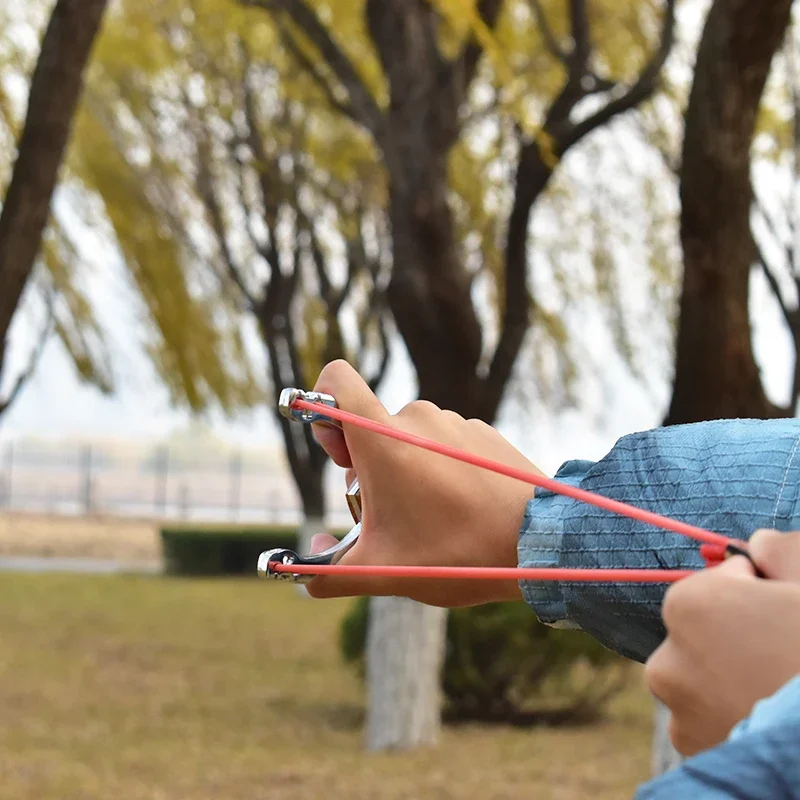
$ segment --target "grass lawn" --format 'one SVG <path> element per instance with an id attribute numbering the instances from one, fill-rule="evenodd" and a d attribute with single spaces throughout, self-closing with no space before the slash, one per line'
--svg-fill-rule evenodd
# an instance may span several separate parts
<path id="1" fill-rule="evenodd" d="M 151 577 L 111 577 L 7 574 L 0 576 L 0 797 L 16 800 L 248 800 L 294 798 L 358 799 L 532 798 L 547 800 L 630 798 L 637 783 L 648 778 L 652 706 L 640 683 L 616 701 L 607 723 L 578 731 L 537 729 L 525 731 L 471 727 L 445 731 L 438 747 L 413 754 L 367 755 L 361 749 L 362 694 L 358 680 L 340 661 L 336 646 L 338 622 L 349 601 L 321 602 L 300 597 L 292 587 L 242 580 L 181 580 Z"/>

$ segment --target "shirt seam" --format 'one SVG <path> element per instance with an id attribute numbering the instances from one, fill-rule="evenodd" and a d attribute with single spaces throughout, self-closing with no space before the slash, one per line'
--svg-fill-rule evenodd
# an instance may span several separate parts
<path id="1" fill-rule="evenodd" d="M 772 527 L 774 528 L 777 524 L 778 511 L 784 490 L 788 481 L 788 477 L 799 445 L 800 445 L 800 437 L 797 437 L 785 468 L 783 478 L 776 501 L 772 517 Z"/>

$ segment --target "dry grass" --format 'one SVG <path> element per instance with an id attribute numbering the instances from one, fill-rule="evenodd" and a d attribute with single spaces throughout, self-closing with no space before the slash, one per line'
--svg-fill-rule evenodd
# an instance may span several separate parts
<path id="1" fill-rule="evenodd" d="M 17 512 L 5 512 L 0 515 L 0 555 L 51 556 L 74 558 L 88 558 L 109 559 L 130 563 L 156 563 L 161 561 L 161 548 L 157 523 L 152 521 L 109 517 L 77 517 Z"/>
<path id="2" fill-rule="evenodd" d="M 471 727 L 445 731 L 439 747 L 411 754 L 366 755 L 361 746 L 362 695 L 358 680 L 341 662 L 336 649 L 337 624 L 349 602 L 322 602 L 301 598 L 293 588 L 244 580 L 185 580 L 135 576 L 2 575 L 0 587 L 0 797 L 18 800 L 107 800 L 249 800 L 294 798 L 359 799 L 452 798 L 566 800 L 631 798 L 635 785 L 648 776 L 651 705 L 639 684 L 617 700 L 605 725 L 579 730 L 512 730 Z"/>

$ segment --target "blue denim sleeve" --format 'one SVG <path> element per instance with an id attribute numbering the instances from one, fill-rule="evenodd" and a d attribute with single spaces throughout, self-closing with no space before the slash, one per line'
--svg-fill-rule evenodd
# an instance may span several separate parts
<path id="1" fill-rule="evenodd" d="M 690 798 L 694 800 L 800 800 L 800 720 L 794 720 L 768 729 L 750 733 L 688 760 L 672 771 L 641 786 L 634 800 L 673 800 L 677 798 Z"/>
<path id="2" fill-rule="evenodd" d="M 742 540 L 761 528 L 784 530 L 800 529 L 798 498 L 800 490 L 800 419 L 780 420 L 725 420 L 662 428 L 626 436 L 600 462 L 572 461 L 563 465 L 555 477 L 560 481 Z M 692 569 L 703 566 L 696 541 L 539 489 L 529 503 L 519 535 L 518 556 L 521 567 L 636 568 Z M 560 581 L 523 581 L 520 585 L 525 600 L 545 624 L 579 628 L 628 658 L 643 662 L 665 637 L 660 612 L 666 585 L 591 583 Z"/>
<path id="3" fill-rule="evenodd" d="M 641 786 L 635 800 L 665 800 L 679 797 L 694 798 L 700 800 L 800 800 L 800 675 L 773 695 L 757 704 L 749 717 L 735 728 L 727 743 L 684 762 L 674 770 Z"/>

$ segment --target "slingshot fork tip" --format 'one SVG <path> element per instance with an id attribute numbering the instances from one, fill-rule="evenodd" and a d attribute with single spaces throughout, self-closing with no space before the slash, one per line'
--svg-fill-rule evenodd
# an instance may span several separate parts
<path id="1" fill-rule="evenodd" d="M 333 396 L 319 392 L 307 391 L 296 388 L 284 388 L 280 394 L 278 404 L 279 413 L 285 418 L 293 422 L 310 423 L 319 423 L 337 427 L 341 427 L 339 423 L 317 411 L 294 408 L 294 404 L 297 399 L 337 408 L 338 404 Z"/>

